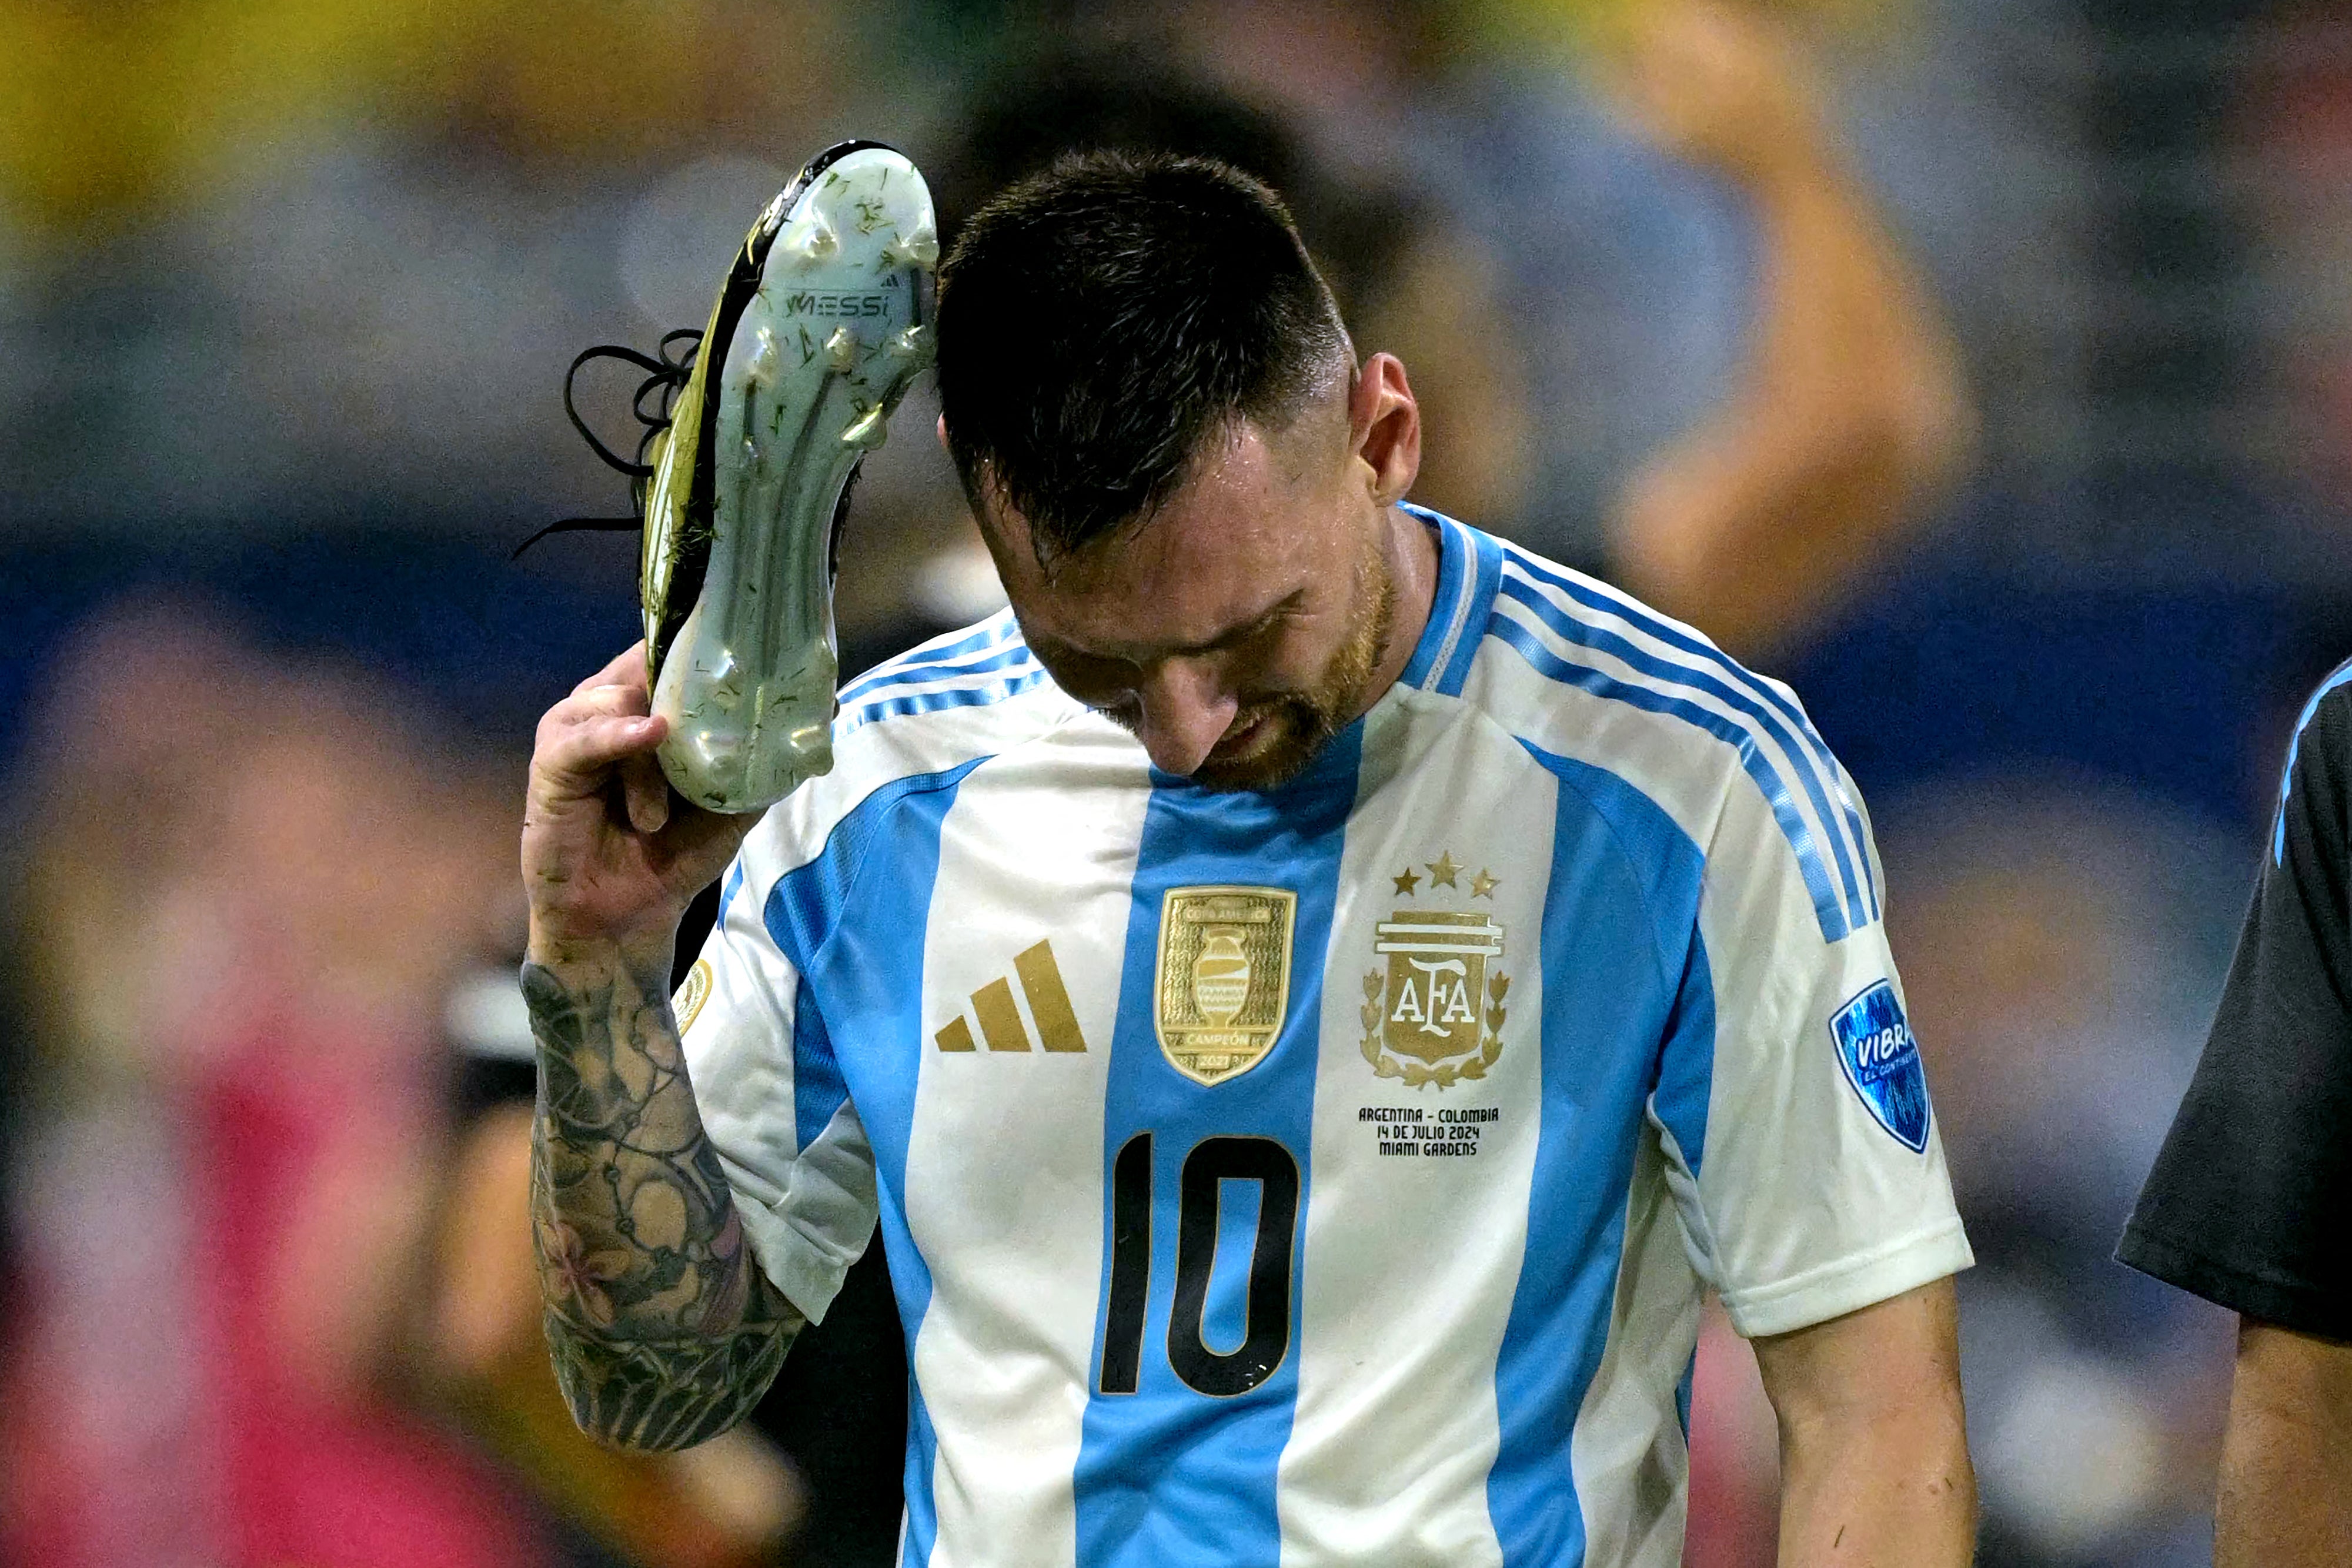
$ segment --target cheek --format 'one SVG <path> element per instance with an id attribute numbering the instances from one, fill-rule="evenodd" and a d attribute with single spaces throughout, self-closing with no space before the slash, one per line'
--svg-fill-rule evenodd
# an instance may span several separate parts
<path id="1" fill-rule="evenodd" d="M 1253 651 L 1236 664 L 1232 684 L 1242 695 L 1305 692 L 1315 687 L 1330 666 L 1345 640 L 1345 629 L 1339 616 L 1319 615 L 1292 622 L 1263 650 Z"/>

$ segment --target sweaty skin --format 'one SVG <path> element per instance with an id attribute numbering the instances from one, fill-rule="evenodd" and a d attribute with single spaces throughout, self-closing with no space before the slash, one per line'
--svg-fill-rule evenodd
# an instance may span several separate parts
<path id="1" fill-rule="evenodd" d="M 1267 789 L 1297 773 L 1338 730 L 1367 710 L 1403 671 L 1434 599 L 1437 548 L 1426 528 L 1396 507 L 1419 469 L 1419 414 L 1401 361 L 1377 353 L 1351 375 L 1340 371 L 1287 427 L 1271 434 L 1244 422 L 1213 438 L 1181 488 L 1154 513 L 1111 536 L 1042 564 L 1025 519 L 981 486 L 980 523 L 1029 648 L 1065 691 L 1133 731 L 1159 768 L 1221 789 Z"/>

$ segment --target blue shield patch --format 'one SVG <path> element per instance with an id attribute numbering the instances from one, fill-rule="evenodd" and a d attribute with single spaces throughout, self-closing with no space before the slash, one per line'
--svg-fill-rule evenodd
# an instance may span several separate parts
<path id="1" fill-rule="evenodd" d="M 1926 1082 L 1915 1039 L 1890 981 L 1880 980 L 1850 1000 L 1831 1019 L 1831 1030 L 1844 1075 L 1874 1118 L 1888 1133 L 1915 1152 L 1925 1152 L 1931 1113 Z"/>

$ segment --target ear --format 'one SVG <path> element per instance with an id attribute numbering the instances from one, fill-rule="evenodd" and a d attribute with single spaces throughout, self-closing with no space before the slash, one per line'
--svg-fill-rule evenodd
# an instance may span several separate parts
<path id="1" fill-rule="evenodd" d="M 1418 474 L 1421 457 L 1421 434 L 1418 408 L 1402 361 L 1391 353 L 1372 354 L 1359 371 L 1349 399 L 1350 455 L 1359 461 L 1372 500 L 1383 507 L 1403 498 Z"/>

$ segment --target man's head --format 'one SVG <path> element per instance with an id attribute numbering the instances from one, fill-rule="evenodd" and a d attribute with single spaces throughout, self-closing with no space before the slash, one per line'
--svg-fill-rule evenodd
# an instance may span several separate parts
<path id="1" fill-rule="evenodd" d="M 1390 505 L 1404 493 L 1418 462 L 1418 421 L 1400 364 L 1381 354 L 1359 369 L 1333 302 L 1273 193 L 1227 167 L 1204 162 L 1095 154 L 1068 160 L 1012 189 L 973 217 L 943 269 L 938 329 L 942 431 L 1033 649 L 1065 688 L 1136 731 L 1158 766 L 1216 787 L 1267 787 L 1295 773 L 1394 675 L 1398 536 Z"/>

